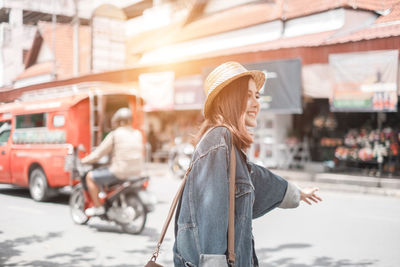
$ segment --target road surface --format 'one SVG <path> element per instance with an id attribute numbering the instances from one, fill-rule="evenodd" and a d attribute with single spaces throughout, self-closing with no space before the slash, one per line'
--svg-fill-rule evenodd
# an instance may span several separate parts
<path id="1" fill-rule="evenodd" d="M 400 267 L 400 198 L 333 192 L 319 192 L 325 201 L 317 205 L 309 206 L 305 204 L 294 210 L 275 210 L 265 216 L 254 221 L 254 233 L 257 252 L 261 266 L 305 267 L 310 266 L 371 266 Z M 89 221 L 88 226 L 75 225 L 69 217 L 68 196 L 60 196 L 51 202 L 37 203 L 30 199 L 28 191 L 23 189 L 16 189 L 6 185 L 0 185 L 0 266 L 137 266 L 143 267 L 151 255 L 172 199 L 180 182 L 167 174 L 153 177 L 149 190 L 156 194 L 159 202 L 155 212 L 149 214 L 147 225 L 143 233 L 136 236 L 122 233 L 118 226 L 95 218 Z M 172 254 L 173 234 L 171 228 L 165 239 L 159 261 L 163 266 L 172 266 Z"/>

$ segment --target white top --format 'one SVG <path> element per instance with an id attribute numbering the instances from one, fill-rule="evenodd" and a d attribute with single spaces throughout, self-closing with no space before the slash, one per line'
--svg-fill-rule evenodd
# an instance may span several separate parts
<path id="1" fill-rule="evenodd" d="M 120 127 L 109 133 L 99 146 L 90 154 L 82 159 L 82 163 L 87 164 L 95 163 L 102 157 L 105 155 L 110 154 L 111 158 L 109 169 L 114 175 L 120 179 L 126 179 L 130 176 L 140 176 L 144 165 L 143 145 L 141 132 L 128 126 Z"/>

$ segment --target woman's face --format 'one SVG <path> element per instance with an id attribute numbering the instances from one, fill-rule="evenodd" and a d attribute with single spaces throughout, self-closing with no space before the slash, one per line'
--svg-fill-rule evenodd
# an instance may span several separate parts
<path id="1" fill-rule="evenodd" d="M 245 125 L 249 127 L 256 127 L 257 125 L 257 121 L 256 119 L 260 109 L 260 105 L 258 101 L 259 97 L 259 93 L 257 90 L 256 85 L 253 79 L 249 79 L 248 92 L 248 98 L 246 111 L 245 116 Z"/>

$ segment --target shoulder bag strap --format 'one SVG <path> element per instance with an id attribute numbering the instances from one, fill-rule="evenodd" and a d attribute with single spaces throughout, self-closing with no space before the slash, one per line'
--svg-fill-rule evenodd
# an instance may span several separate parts
<path id="1" fill-rule="evenodd" d="M 236 165 L 236 157 L 232 139 L 231 150 L 231 156 L 229 174 L 229 210 L 228 233 L 228 260 L 229 266 L 234 266 L 235 259 L 234 246 L 234 216 L 235 206 L 234 208 L 235 200 L 235 187 Z M 190 171 L 192 167 L 192 163 L 187 170 L 179 188 L 174 198 L 169 211 L 167 218 L 165 222 L 162 230 L 155 250 L 150 260 L 155 262 L 159 254 L 159 251 L 169 225 L 175 211 L 180 198 L 181 198 L 187 180 L 187 176 Z"/>
<path id="2" fill-rule="evenodd" d="M 233 143 L 233 139 L 232 138 L 231 153 L 230 161 L 229 182 L 229 210 L 228 233 L 228 265 L 230 266 L 234 266 L 235 260 L 235 244 L 234 235 L 235 231 L 234 227 L 235 205 L 235 187 L 236 165 L 236 157 Z"/>

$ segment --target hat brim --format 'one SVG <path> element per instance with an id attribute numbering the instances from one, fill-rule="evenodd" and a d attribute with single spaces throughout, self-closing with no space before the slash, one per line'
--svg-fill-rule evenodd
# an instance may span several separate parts
<path id="1" fill-rule="evenodd" d="M 252 71 L 247 71 L 233 76 L 226 80 L 220 84 L 214 89 L 210 93 L 207 97 L 204 106 L 204 116 L 207 118 L 214 99 L 218 94 L 220 92 L 229 84 L 235 80 L 242 77 L 247 76 L 252 77 L 255 82 L 257 91 L 260 91 L 264 84 L 266 80 L 265 74 L 261 71 L 255 70 L 250 70 Z"/>

